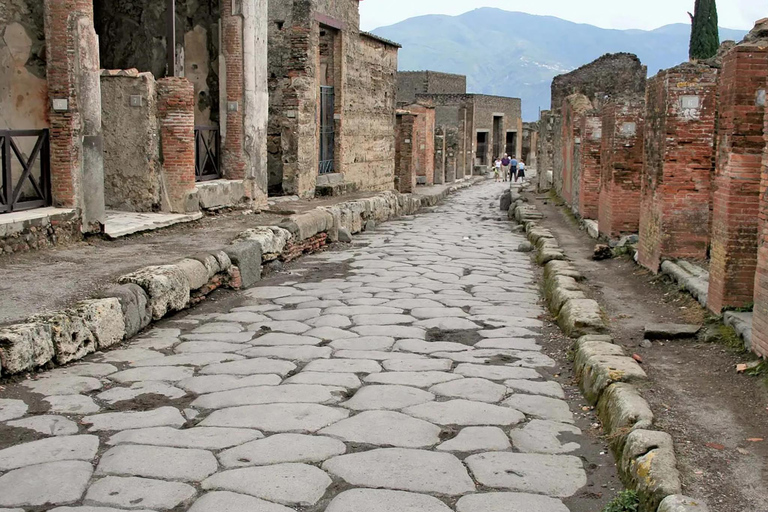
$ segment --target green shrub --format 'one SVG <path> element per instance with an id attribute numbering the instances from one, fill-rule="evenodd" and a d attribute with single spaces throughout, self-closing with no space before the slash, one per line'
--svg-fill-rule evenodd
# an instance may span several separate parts
<path id="1" fill-rule="evenodd" d="M 639 508 L 639 499 L 637 493 L 634 491 L 627 490 L 618 494 L 616 498 L 603 509 L 603 512 L 638 512 Z"/>

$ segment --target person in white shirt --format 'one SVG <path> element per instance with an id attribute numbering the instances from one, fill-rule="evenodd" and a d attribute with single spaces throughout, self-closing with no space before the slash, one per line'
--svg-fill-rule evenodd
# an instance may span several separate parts
<path id="1" fill-rule="evenodd" d="M 523 181 L 525 177 L 525 163 L 521 160 L 522 161 L 518 162 L 517 169 L 517 174 L 515 180 L 515 182 L 517 182 L 519 178 L 522 182 Z"/>
<path id="2" fill-rule="evenodd" d="M 494 163 L 494 174 L 497 182 L 500 181 L 501 174 L 502 168 L 502 163 L 501 159 L 497 158 L 496 159 Z"/>

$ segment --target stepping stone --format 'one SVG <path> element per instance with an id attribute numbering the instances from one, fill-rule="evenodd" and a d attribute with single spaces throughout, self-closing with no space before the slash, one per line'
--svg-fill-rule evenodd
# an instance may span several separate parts
<path id="1" fill-rule="evenodd" d="M 205 409 L 219 409 L 230 407 L 276 403 L 315 403 L 332 404 L 340 401 L 346 389 L 317 385 L 298 385 L 263 386 L 243 388 L 204 395 L 196 399 L 190 406 Z"/>
<path id="2" fill-rule="evenodd" d="M 561 454 L 570 453 L 579 449 L 580 445 L 575 442 L 569 442 L 563 443 L 560 439 L 560 435 L 566 432 L 575 436 L 582 434 L 581 430 L 575 426 L 557 422 L 544 420 L 532 420 L 521 429 L 512 430 L 509 435 L 516 449 L 521 452 L 528 453 Z"/>
<path id="3" fill-rule="evenodd" d="M 186 367 L 176 367 L 171 366 L 167 367 L 155 367 L 135 368 L 118 372 L 109 376 L 109 379 L 123 384 L 144 381 L 153 381 L 176 382 L 182 380 L 191 378 L 194 374 L 194 369 Z"/>
<path id="4" fill-rule="evenodd" d="M 202 482 L 202 488 L 208 490 L 213 489 L 230 491 L 250 495 L 273 502 L 289 506 L 309 507 L 314 505 L 322 498 L 332 481 L 324 471 L 310 465 L 289 463 L 269 466 L 236 469 L 222 472 L 211 477 Z"/>
<path id="5" fill-rule="evenodd" d="M 195 334 L 227 333 L 236 333 L 241 332 L 244 330 L 241 324 L 228 322 L 215 322 L 213 323 L 205 324 L 195 329 L 190 333 Z"/>
<path id="6" fill-rule="evenodd" d="M 278 385 L 282 382 L 282 378 L 278 375 L 271 375 L 261 374 L 241 377 L 230 375 L 221 375 L 201 376 L 189 378 L 178 382 L 178 386 L 198 395 L 248 387 L 261 386 L 274 386 Z"/>
<path id="7" fill-rule="evenodd" d="M 228 361 L 235 361 L 245 359 L 241 356 L 232 354 L 208 353 L 200 353 L 196 354 L 180 354 L 158 358 L 139 361 L 131 365 L 134 367 L 156 367 L 179 366 L 202 366 L 220 363 Z"/>
<path id="8" fill-rule="evenodd" d="M 370 385 L 362 388 L 349 400 L 341 404 L 342 406 L 356 411 L 375 410 L 396 410 L 434 400 L 435 396 L 431 393 L 412 387 L 393 385 Z"/>
<path id="9" fill-rule="evenodd" d="M 649 340 L 662 339 L 678 339 L 695 337 L 701 329 L 701 325 L 681 324 L 651 324 L 645 326 L 644 333 L 644 338 Z"/>
<path id="10" fill-rule="evenodd" d="M 388 372 L 369 375 L 363 379 L 366 383 L 377 384 L 388 384 L 410 386 L 422 388 L 428 388 L 437 384 L 456 380 L 464 378 L 460 375 L 452 373 L 428 371 L 423 372 Z"/>
<path id="11" fill-rule="evenodd" d="M 254 323 L 248 326 L 249 331 L 257 332 L 261 331 L 289 333 L 290 334 L 301 334 L 311 330 L 310 326 L 300 322 L 294 321 L 274 321 L 268 318 L 263 322 Z"/>
<path id="12" fill-rule="evenodd" d="M 62 416 L 47 415 L 41 416 L 34 416 L 7 422 L 9 426 L 31 430 L 47 435 L 58 436 L 68 436 L 77 434 L 79 430 L 76 423 Z"/>
<path id="13" fill-rule="evenodd" d="M 335 350 L 381 350 L 386 351 L 391 350 L 395 342 L 395 338 L 384 336 L 366 336 L 354 338 L 336 340 L 328 344 Z"/>
<path id="14" fill-rule="evenodd" d="M 252 340 L 251 345 L 258 346 L 279 346 L 292 345 L 299 346 L 306 345 L 315 346 L 321 344 L 323 340 L 318 337 L 305 336 L 285 333 L 271 332 Z"/>
<path id="15" fill-rule="evenodd" d="M 129 475 L 167 480 L 181 480 L 193 482 L 199 482 L 218 470 L 218 464 L 215 457 L 208 451 L 196 449 L 186 449 L 152 446 L 130 445 L 122 445 L 111 448 L 102 456 L 96 471 L 97 475 Z"/>
<path id="16" fill-rule="evenodd" d="M 269 321 L 269 318 L 255 312 L 248 312 L 244 311 L 242 312 L 233 312 L 215 317 L 217 321 L 224 322 L 253 323 Z"/>
<path id="17" fill-rule="evenodd" d="M 179 411 L 173 407 L 162 407 L 151 411 L 141 412 L 127 411 L 129 412 L 106 413 L 92 416 L 88 416 L 82 419 L 82 423 L 91 425 L 88 431 L 116 431 L 163 426 L 181 427 L 186 421 Z"/>
<path id="18" fill-rule="evenodd" d="M 368 359 L 381 361 L 397 357 L 401 359 L 424 359 L 425 356 L 417 354 L 403 353 L 395 354 L 389 351 L 359 350 L 339 350 L 334 355 L 335 357 L 345 359 Z"/>
<path id="19" fill-rule="evenodd" d="M 438 396 L 453 398 L 461 398 L 469 400 L 492 403 L 496 403 L 502 400 L 507 394 L 507 387 L 497 384 L 485 379 L 473 378 L 466 378 L 433 386 L 429 391 Z"/>
<path id="20" fill-rule="evenodd" d="M 463 352 L 471 349 L 471 347 L 462 344 L 449 342 L 429 342 L 421 340 L 400 340 L 395 345 L 395 350 L 398 351 L 410 352 L 422 354 L 431 354 L 437 352 Z"/>
<path id="21" fill-rule="evenodd" d="M 313 404 L 270 404 L 238 407 L 215 411 L 199 424 L 203 426 L 253 428 L 268 432 L 314 432 L 349 416 L 349 410 L 328 407 L 323 405 Z"/>
<path id="22" fill-rule="evenodd" d="M 385 411 L 367 411 L 341 421 L 321 430 L 319 434 L 336 437 L 347 442 L 408 448 L 421 448 L 433 446 L 439 443 L 441 428 L 432 424 L 397 412 Z"/>
<path id="23" fill-rule="evenodd" d="M 339 456 L 326 461 L 322 467 L 331 474 L 344 480 L 353 486 L 390 489 L 455 496 L 475 491 L 475 486 L 461 462 L 453 455 L 428 451 L 396 448 L 385 448 Z"/>
<path id="24" fill-rule="evenodd" d="M 453 365 L 453 361 L 445 359 L 405 359 L 399 358 L 399 354 L 391 354 L 392 359 L 386 360 L 382 363 L 385 370 L 394 372 L 427 371 L 449 371 Z"/>
<path id="25" fill-rule="evenodd" d="M 331 357 L 333 350 L 329 347 L 301 346 L 280 346 L 276 347 L 256 347 L 240 351 L 239 354 L 249 357 L 257 357 L 261 358 L 266 357 L 301 362 L 306 362 L 318 359 L 327 359 Z"/>
<path id="26" fill-rule="evenodd" d="M 493 380 L 528 379 L 534 380 L 541 379 L 541 375 L 535 370 L 527 368 L 470 364 L 460 364 L 453 372 L 468 377 L 478 377 Z"/>
<path id="27" fill-rule="evenodd" d="M 214 491 L 206 494 L 197 500 L 187 512 L 294 512 L 294 510 L 277 504 L 272 503 L 253 497 L 225 491 Z"/>
<path id="28" fill-rule="evenodd" d="M 556 421 L 566 423 L 574 423 L 574 418 L 566 401 L 557 399 L 535 395 L 529 395 L 515 394 L 504 401 L 503 405 L 520 411 L 529 416 L 540 419 Z"/>
<path id="29" fill-rule="evenodd" d="M 332 341 L 342 339 L 356 338 L 358 335 L 352 332 L 332 327 L 318 327 L 307 332 L 306 336 L 313 336 L 328 341 Z"/>
<path id="30" fill-rule="evenodd" d="M 190 353 L 205 353 L 214 352 L 221 353 L 236 352 L 243 349 L 243 344 L 203 341 L 190 341 L 181 343 L 174 348 L 174 352 L 179 354 Z"/>
<path id="31" fill-rule="evenodd" d="M 17 506 L 48 506 L 60 504 L 72 503 L 80 499 L 85 492 L 93 472 L 91 462 L 75 461 L 62 461 L 46 463 L 14 470 L 0 476 L 0 506 L 12 507 Z"/>
<path id="32" fill-rule="evenodd" d="M 314 463 L 321 462 L 335 456 L 346 453 L 346 446 L 341 441 L 326 437 L 297 434 L 276 434 L 264 439 L 253 441 L 220 453 L 218 457 L 222 465 L 228 468 L 239 467 L 269 465 L 285 463 Z"/>
<path id="33" fill-rule="evenodd" d="M 64 414 L 71 414 L 75 415 L 86 414 L 91 414 L 99 411 L 100 407 L 96 404 L 92 398 L 80 395 L 61 395 L 57 396 L 52 396 L 42 399 L 49 404 L 50 408 L 49 412 Z"/>
<path id="34" fill-rule="evenodd" d="M 220 342 L 241 344 L 251 341 L 255 333 L 251 331 L 246 332 L 230 333 L 197 334 L 189 334 L 181 336 L 182 339 L 188 341 L 201 341 Z"/>
<path id="35" fill-rule="evenodd" d="M 32 381 L 26 381 L 21 384 L 33 392 L 47 396 L 58 395 L 73 395 L 83 393 L 88 393 L 102 388 L 102 384 L 100 380 L 92 377 L 70 376 L 66 377 L 50 377 Z"/>
<path id="36" fill-rule="evenodd" d="M 587 484 L 587 477 L 580 458 L 574 456 L 564 455 L 525 454 L 505 452 L 489 452 L 468 457 L 465 462 L 477 481 L 482 485 L 493 488 L 565 498 L 572 496 Z"/>
<path id="37" fill-rule="evenodd" d="M 199 372 L 202 375 L 230 375 L 249 376 L 255 374 L 276 374 L 283 376 L 296 369 L 296 365 L 292 362 L 265 358 L 259 358 L 213 364 L 205 367 Z"/>
<path id="38" fill-rule="evenodd" d="M 466 427 L 460 431 L 457 436 L 439 445 L 436 449 L 440 451 L 457 452 L 496 451 L 509 450 L 512 446 L 507 437 L 501 429 L 497 427 Z"/>
<path id="39" fill-rule="evenodd" d="M 535 339 L 525 338 L 487 338 L 475 344 L 475 349 L 502 349 L 517 350 L 540 351 L 542 347 L 536 343 Z"/>
<path id="40" fill-rule="evenodd" d="M 554 498 L 532 494 L 518 493 L 499 493 L 492 493 L 468 495 L 460 498 L 456 505 L 457 512 L 569 512 L 568 508 L 559 500 Z"/>
<path id="41" fill-rule="evenodd" d="M 395 338 L 416 339 L 426 339 L 426 330 L 418 327 L 410 327 L 398 325 L 382 326 L 369 325 L 354 327 L 350 330 L 362 336 L 390 336 Z"/>
<path id="42" fill-rule="evenodd" d="M 335 497 L 324 512 L 390 512 L 394 511 L 401 512 L 451 512 L 450 508 L 438 499 L 431 496 L 400 491 L 373 489 L 354 489 L 343 492 Z"/>
<path id="43" fill-rule="evenodd" d="M 23 400 L 9 399 L 0 399 L 0 421 L 12 420 L 24 416 L 29 408 Z"/>
<path id="44" fill-rule="evenodd" d="M 419 321 L 415 325 L 430 329 L 439 329 L 448 331 L 459 330 L 476 330 L 481 328 L 481 326 L 469 320 L 463 318 L 447 317 L 445 318 L 433 318 Z"/>
<path id="45" fill-rule="evenodd" d="M 78 436 L 63 436 L 43 439 L 9 447 L 0 451 L 0 471 L 6 471 L 27 466 L 31 466 L 48 462 L 55 462 L 67 460 L 77 460 L 90 461 L 95 457 L 99 444 L 98 437 L 91 435 L 82 435 Z"/>
<path id="46" fill-rule="evenodd" d="M 300 309 L 293 310 L 275 311 L 266 313 L 267 316 L 277 321 L 303 321 L 319 317 L 322 313 L 321 309 L 314 307 L 310 308 Z M 310 298 L 308 300 L 314 300 L 316 299 Z"/>
<path id="47" fill-rule="evenodd" d="M 109 476 L 96 481 L 90 486 L 85 498 L 87 502 L 130 508 L 138 506 L 155 508 L 161 510 L 170 510 L 195 497 L 196 489 L 188 484 L 136 477 L 121 477 Z"/>
<path id="48" fill-rule="evenodd" d="M 482 426 L 486 425 L 506 427 L 520 423 L 525 420 L 525 416 L 518 411 L 504 407 L 484 403 L 465 400 L 454 400 L 445 402 L 435 402 L 418 405 L 404 409 L 403 413 L 440 425 Z"/>
<path id="49" fill-rule="evenodd" d="M 348 389 L 358 389 L 362 384 L 359 378 L 353 373 L 330 373 L 301 371 L 302 372 L 291 377 L 285 381 L 285 384 L 314 384 L 341 387 Z"/>
<path id="50" fill-rule="evenodd" d="M 504 382 L 505 386 L 514 392 L 538 395 L 548 396 L 552 398 L 565 399 L 565 394 L 561 385 L 556 382 L 551 381 L 543 382 L 524 380 L 508 380 Z"/>
<path id="51" fill-rule="evenodd" d="M 306 365 L 303 370 L 305 372 L 318 372 L 341 373 L 355 373 L 368 374 L 381 372 L 382 368 L 378 362 L 371 360 L 331 359 L 329 360 L 315 360 Z"/>
<path id="52" fill-rule="evenodd" d="M 246 429 L 201 427 L 195 427 L 183 430 L 167 427 L 155 427 L 151 428 L 128 430 L 115 434 L 107 441 L 108 445 L 132 444 L 162 446 L 181 448 L 192 448 L 210 450 L 219 450 L 237 446 L 264 437 L 262 433 L 256 430 Z"/>
<path id="53" fill-rule="evenodd" d="M 134 384 L 129 388 L 114 387 L 97 395 L 97 399 L 110 403 L 114 403 L 122 401 L 131 400 L 139 396 L 149 394 L 160 395 L 165 396 L 170 399 L 177 399 L 186 395 L 186 392 L 167 383 L 163 382 L 145 381 L 147 382 L 138 382 Z"/>

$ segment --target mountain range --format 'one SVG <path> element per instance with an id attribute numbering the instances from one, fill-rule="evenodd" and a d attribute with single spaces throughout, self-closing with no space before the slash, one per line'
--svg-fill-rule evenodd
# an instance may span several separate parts
<path id="1" fill-rule="evenodd" d="M 540 16 L 491 8 L 480 8 L 458 16 L 430 15 L 411 18 L 396 24 L 374 30 L 374 34 L 400 43 L 399 67 L 401 71 L 430 70 L 467 75 L 469 92 L 523 98 L 523 118 L 527 121 L 537 121 L 539 110 L 550 109 L 550 83 L 556 75 L 569 72 L 607 53 L 628 52 L 636 54 L 648 68 L 649 76 L 687 60 L 691 26 L 684 24 L 672 24 L 651 31 L 605 29 L 586 24 L 579 24 L 549 16 Z M 721 28 L 721 40 L 741 40 L 748 32 Z"/>

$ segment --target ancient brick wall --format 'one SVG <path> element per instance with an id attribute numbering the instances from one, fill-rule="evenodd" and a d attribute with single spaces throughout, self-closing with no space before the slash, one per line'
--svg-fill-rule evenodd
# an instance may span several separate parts
<path id="1" fill-rule="evenodd" d="M 645 106 L 644 97 L 628 98 L 620 98 L 606 104 L 602 110 L 602 134 L 601 167 L 598 220 L 600 233 L 609 238 L 617 238 L 623 235 L 637 233 L 639 229 L 641 189 L 641 178 L 644 160 L 644 116 Z"/>
<path id="2" fill-rule="evenodd" d="M 414 167 L 416 156 L 416 145 L 414 141 L 415 127 L 417 115 L 401 112 L 396 115 L 395 158 L 395 188 L 402 193 L 412 193 L 416 186 L 416 173 Z"/>
<path id="3" fill-rule="evenodd" d="M 231 103 L 239 107 L 235 109 L 227 109 L 226 116 L 226 122 L 223 128 L 223 133 L 221 162 L 224 178 L 239 180 L 246 178 L 246 166 L 244 150 L 244 128 L 243 124 L 244 96 L 243 43 L 243 18 L 232 11 L 232 3 L 224 1 L 221 6 L 221 46 L 220 51 L 226 78 L 225 88 L 222 98 L 226 100 L 224 107 Z"/>
<path id="4" fill-rule="evenodd" d="M 764 357 L 768 357 L 768 108 L 764 114 L 764 147 L 761 170 L 761 179 L 759 199 L 759 219 L 757 265 L 754 283 L 754 304 L 752 330 L 752 349 L 758 354 Z"/>
<path id="5" fill-rule="evenodd" d="M 712 176 L 714 165 L 714 137 L 716 122 L 717 70 L 704 65 L 684 64 L 660 73 L 648 81 L 644 136 L 644 167 L 641 183 L 641 202 L 639 262 L 654 272 L 658 271 L 663 258 L 687 258 L 705 260 L 709 243 L 709 226 Z"/>
<path id="6" fill-rule="evenodd" d="M 718 314 L 726 307 L 743 307 L 753 302 L 753 290 L 757 259 L 757 244 L 761 161 L 764 148 L 763 136 L 766 86 L 768 75 L 768 47 L 747 44 L 736 46 L 724 57 L 719 86 L 719 108 L 717 130 L 717 151 L 712 219 L 710 276 L 707 308 Z"/>
<path id="7" fill-rule="evenodd" d="M 417 94 L 466 94 L 467 88 L 467 76 L 430 71 L 406 71 L 398 73 L 397 98 L 398 105 L 407 105 L 415 102 Z"/>
<path id="8" fill-rule="evenodd" d="M 549 182 L 554 166 L 554 142 L 555 116 L 551 111 L 547 110 L 542 112 L 538 123 L 537 154 L 537 169 L 538 173 L 537 178 L 538 181 L 537 186 L 538 191 L 542 191 L 549 190 L 550 186 Z"/>
<path id="9" fill-rule="evenodd" d="M 171 211 L 184 212 L 196 209 L 198 205 L 190 201 L 191 194 L 195 189 L 195 151 L 194 128 L 194 86 L 185 78 L 165 78 L 157 81 L 158 101 L 158 113 L 160 121 L 160 137 L 164 184 L 164 193 L 168 197 Z"/>
<path id="10" fill-rule="evenodd" d="M 574 192 L 574 183 L 578 183 L 580 171 L 581 157 L 580 149 L 582 138 L 581 131 L 583 115 L 593 108 L 590 102 L 584 95 L 576 94 L 566 98 L 561 108 L 562 114 L 561 138 L 562 164 L 561 169 L 555 168 L 555 187 L 559 194 L 566 202 L 571 207 L 579 202 L 574 202 L 574 195 L 578 196 L 578 190 Z"/>
<path id="11" fill-rule="evenodd" d="M 579 175 L 573 186 L 573 190 L 578 192 L 574 197 L 574 210 L 584 219 L 598 219 L 599 193 L 601 166 L 602 132 L 602 117 L 599 111 L 592 110 L 582 116 L 580 131 L 581 135 Z"/>
<path id="12" fill-rule="evenodd" d="M 414 125 L 414 132 L 413 134 L 415 159 L 414 170 L 416 177 L 422 177 L 419 183 L 430 185 L 435 184 L 435 108 L 417 104 L 407 106 L 406 110 L 417 115 Z"/>

